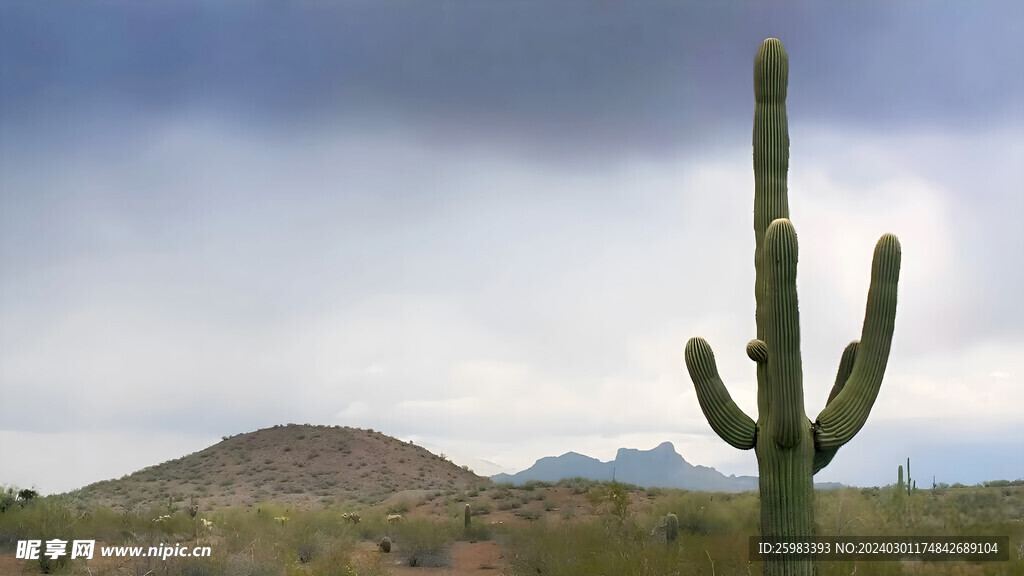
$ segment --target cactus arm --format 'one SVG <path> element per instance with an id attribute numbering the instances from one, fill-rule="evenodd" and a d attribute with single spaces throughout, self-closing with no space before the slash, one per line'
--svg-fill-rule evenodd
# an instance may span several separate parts
<path id="1" fill-rule="evenodd" d="M 813 459 L 813 463 L 812 474 L 816 474 L 830 463 L 838 451 L 838 448 L 831 448 L 823 450 L 816 448 Z"/>
<path id="2" fill-rule="evenodd" d="M 777 219 L 766 231 L 764 252 L 768 285 L 766 342 L 768 350 L 769 412 L 767 420 L 768 433 L 782 448 L 792 448 L 800 442 L 802 431 L 808 423 L 804 411 L 798 303 L 796 288 L 796 272 L 798 257 L 798 245 L 795 229 L 789 219 Z"/>
<path id="3" fill-rule="evenodd" d="M 843 353 L 835 382 L 826 403 L 826 407 L 837 397 L 844 387 L 852 371 L 855 360 L 859 342 L 855 340 L 848 344 Z"/>
<path id="4" fill-rule="evenodd" d="M 690 338 L 685 348 L 685 359 L 688 371 L 695 387 L 701 409 L 712 428 L 721 438 L 734 447 L 744 450 L 754 448 L 756 441 L 756 424 L 733 401 L 719 375 L 712 349 L 703 338 Z"/>
<path id="5" fill-rule="evenodd" d="M 844 387 L 819 415 L 815 423 L 815 442 L 819 449 L 837 448 L 850 441 L 864 424 L 879 391 L 890 350 L 895 318 L 901 250 L 897 236 L 886 233 L 877 243 L 874 254 L 871 279 L 861 340 L 857 350 L 851 372 Z"/>
<path id="6" fill-rule="evenodd" d="M 851 373 L 856 356 L 859 341 L 852 341 L 844 350 L 837 373 L 836 380 L 826 403 L 826 406 L 831 403 L 844 387 Z M 839 448 L 831 448 L 823 450 L 816 446 L 813 465 L 813 474 L 815 474 L 828 465 L 834 457 Z"/>
<path id="7" fill-rule="evenodd" d="M 758 391 L 757 400 L 758 414 L 767 414 L 768 412 L 767 360 L 768 356 L 768 348 L 764 341 L 759 339 L 754 339 L 749 342 L 746 347 L 746 352 L 749 358 L 757 363 L 757 373 Z"/>

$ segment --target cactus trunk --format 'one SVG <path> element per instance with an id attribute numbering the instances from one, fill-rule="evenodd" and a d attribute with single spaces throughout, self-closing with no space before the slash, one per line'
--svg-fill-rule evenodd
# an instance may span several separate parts
<path id="1" fill-rule="evenodd" d="M 796 278 L 798 247 L 795 229 L 789 218 L 787 182 L 789 143 L 786 109 L 788 58 L 780 41 L 770 38 L 761 43 L 754 65 L 755 105 L 753 140 L 755 181 L 754 216 L 755 242 L 755 287 L 757 338 L 747 345 L 747 355 L 757 363 L 758 417 L 756 423 L 733 402 L 718 373 L 713 352 L 705 340 L 693 337 L 686 345 L 685 360 L 702 410 L 714 431 L 726 442 L 740 449 L 754 448 L 758 459 L 762 539 L 801 541 L 814 537 L 814 502 L 813 475 L 832 461 L 838 449 L 860 431 L 878 393 L 888 356 L 894 321 L 900 257 L 899 241 L 891 234 L 884 235 L 876 246 L 861 342 L 853 341 L 842 354 L 838 374 L 824 410 L 813 423 L 805 416 Z M 777 575 L 815 574 L 813 560 L 786 558 L 765 561 L 764 574 Z"/>
<path id="2" fill-rule="evenodd" d="M 901 464 L 898 468 L 898 475 L 897 490 L 901 491 L 904 490 L 905 485 L 904 484 L 904 478 L 903 473 L 904 475 L 903 467 Z"/>

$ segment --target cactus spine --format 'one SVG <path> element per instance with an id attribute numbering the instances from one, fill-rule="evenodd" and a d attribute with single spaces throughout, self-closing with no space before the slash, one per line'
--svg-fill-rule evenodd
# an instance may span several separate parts
<path id="1" fill-rule="evenodd" d="M 841 446 L 850 441 L 865 423 L 878 392 L 888 358 L 893 329 L 901 253 L 898 239 L 889 233 L 881 237 L 875 248 L 865 318 L 860 341 L 850 343 L 842 353 L 837 377 L 824 409 L 812 423 L 804 413 L 799 323 L 796 288 L 797 236 L 789 218 L 787 187 L 789 140 L 785 102 L 788 78 L 788 58 L 780 40 L 769 38 L 762 43 L 754 63 L 755 106 L 753 140 L 755 181 L 754 219 L 755 239 L 755 286 L 757 337 L 747 345 L 747 355 L 757 363 L 758 421 L 751 420 L 733 401 L 719 375 L 711 347 L 703 338 L 692 338 L 686 345 L 685 360 L 703 412 L 715 432 L 730 445 L 742 449 L 755 449 L 759 467 L 762 538 L 795 541 L 814 536 L 813 505 L 813 475 L 828 464 Z M 774 575 L 815 574 L 813 561 L 788 558 L 764 563 L 764 573 Z"/>
<path id="2" fill-rule="evenodd" d="M 665 528 L 665 533 L 667 542 L 673 542 L 678 539 L 679 529 L 679 521 L 677 515 L 673 513 L 669 513 L 666 517 Z"/>
<path id="3" fill-rule="evenodd" d="M 469 503 L 466 503 L 464 507 L 464 524 L 465 528 L 469 529 L 471 522 L 471 507 Z"/>

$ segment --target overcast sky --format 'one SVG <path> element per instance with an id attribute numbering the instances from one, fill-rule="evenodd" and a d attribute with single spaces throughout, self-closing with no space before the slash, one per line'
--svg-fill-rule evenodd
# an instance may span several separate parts
<path id="1" fill-rule="evenodd" d="M 789 56 L 790 215 L 800 236 L 799 288 L 806 411 L 813 420 L 824 406 L 843 347 L 860 335 L 874 243 L 885 231 L 899 235 L 904 250 L 895 333 L 886 377 L 867 425 L 815 479 L 861 485 L 888 485 L 909 455 L 916 478 L 965 483 L 1024 477 L 1024 243 L 1019 220 L 1024 210 L 1024 6 L 1017 2 L 789 2 L 770 10 L 759 3 L 463 2 L 4 2 L 0 14 L 0 482 L 47 492 L 68 490 L 203 449 L 225 436 L 290 422 L 364 427 L 412 440 L 483 473 L 523 469 L 540 457 L 576 451 L 608 461 L 619 447 L 647 449 L 669 440 L 688 461 L 736 474 L 757 474 L 755 455 L 726 445 L 706 424 L 681 356 L 687 338 L 703 335 L 713 346 L 723 378 L 740 407 L 756 419 L 755 372 L 743 349 L 754 334 L 751 131 L 753 58 L 764 37 L 780 37 Z"/>

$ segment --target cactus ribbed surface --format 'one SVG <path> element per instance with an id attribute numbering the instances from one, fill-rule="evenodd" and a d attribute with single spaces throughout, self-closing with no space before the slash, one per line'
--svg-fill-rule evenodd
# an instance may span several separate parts
<path id="1" fill-rule="evenodd" d="M 876 245 L 861 341 L 853 341 L 842 354 L 837 376 L 825 408 L 813 423 L 805 414 L 796 279 L 798 248 L 796 231 L 789 219 L 787 182 L 789 142 L 786 108 L 788 57 L 780 41 L 771 37 L 761 44 L 754 63 L 755 106 L 753 140 L 755 181 L 754 208 L 755 252 L 755 287 L 757 338 L 747 345 L 747 355 L 757 363 L 758 417 L 756 423 L 735 404 L 720 378 L 711 347 L 703 338 L 693 338 L 686 344 L 685 359 L 702 410 L 713 430 L 727 443 L 742 450 L 754 448 L 758 460 L 761 503 L 761 532 L 763 539 L 802 540 L 814 536 L 813 503 L 813 475 L 828 464 L 842 445 L 851 440 L 864 424 L 877 395 L 888 358 L 893 330 L 901 252 L 897 237 L 886 233 Z M 774 575 L 815 574 L 814 562 L 808 560 L 787 559 L 765 562 L 764 573 Z"/>

